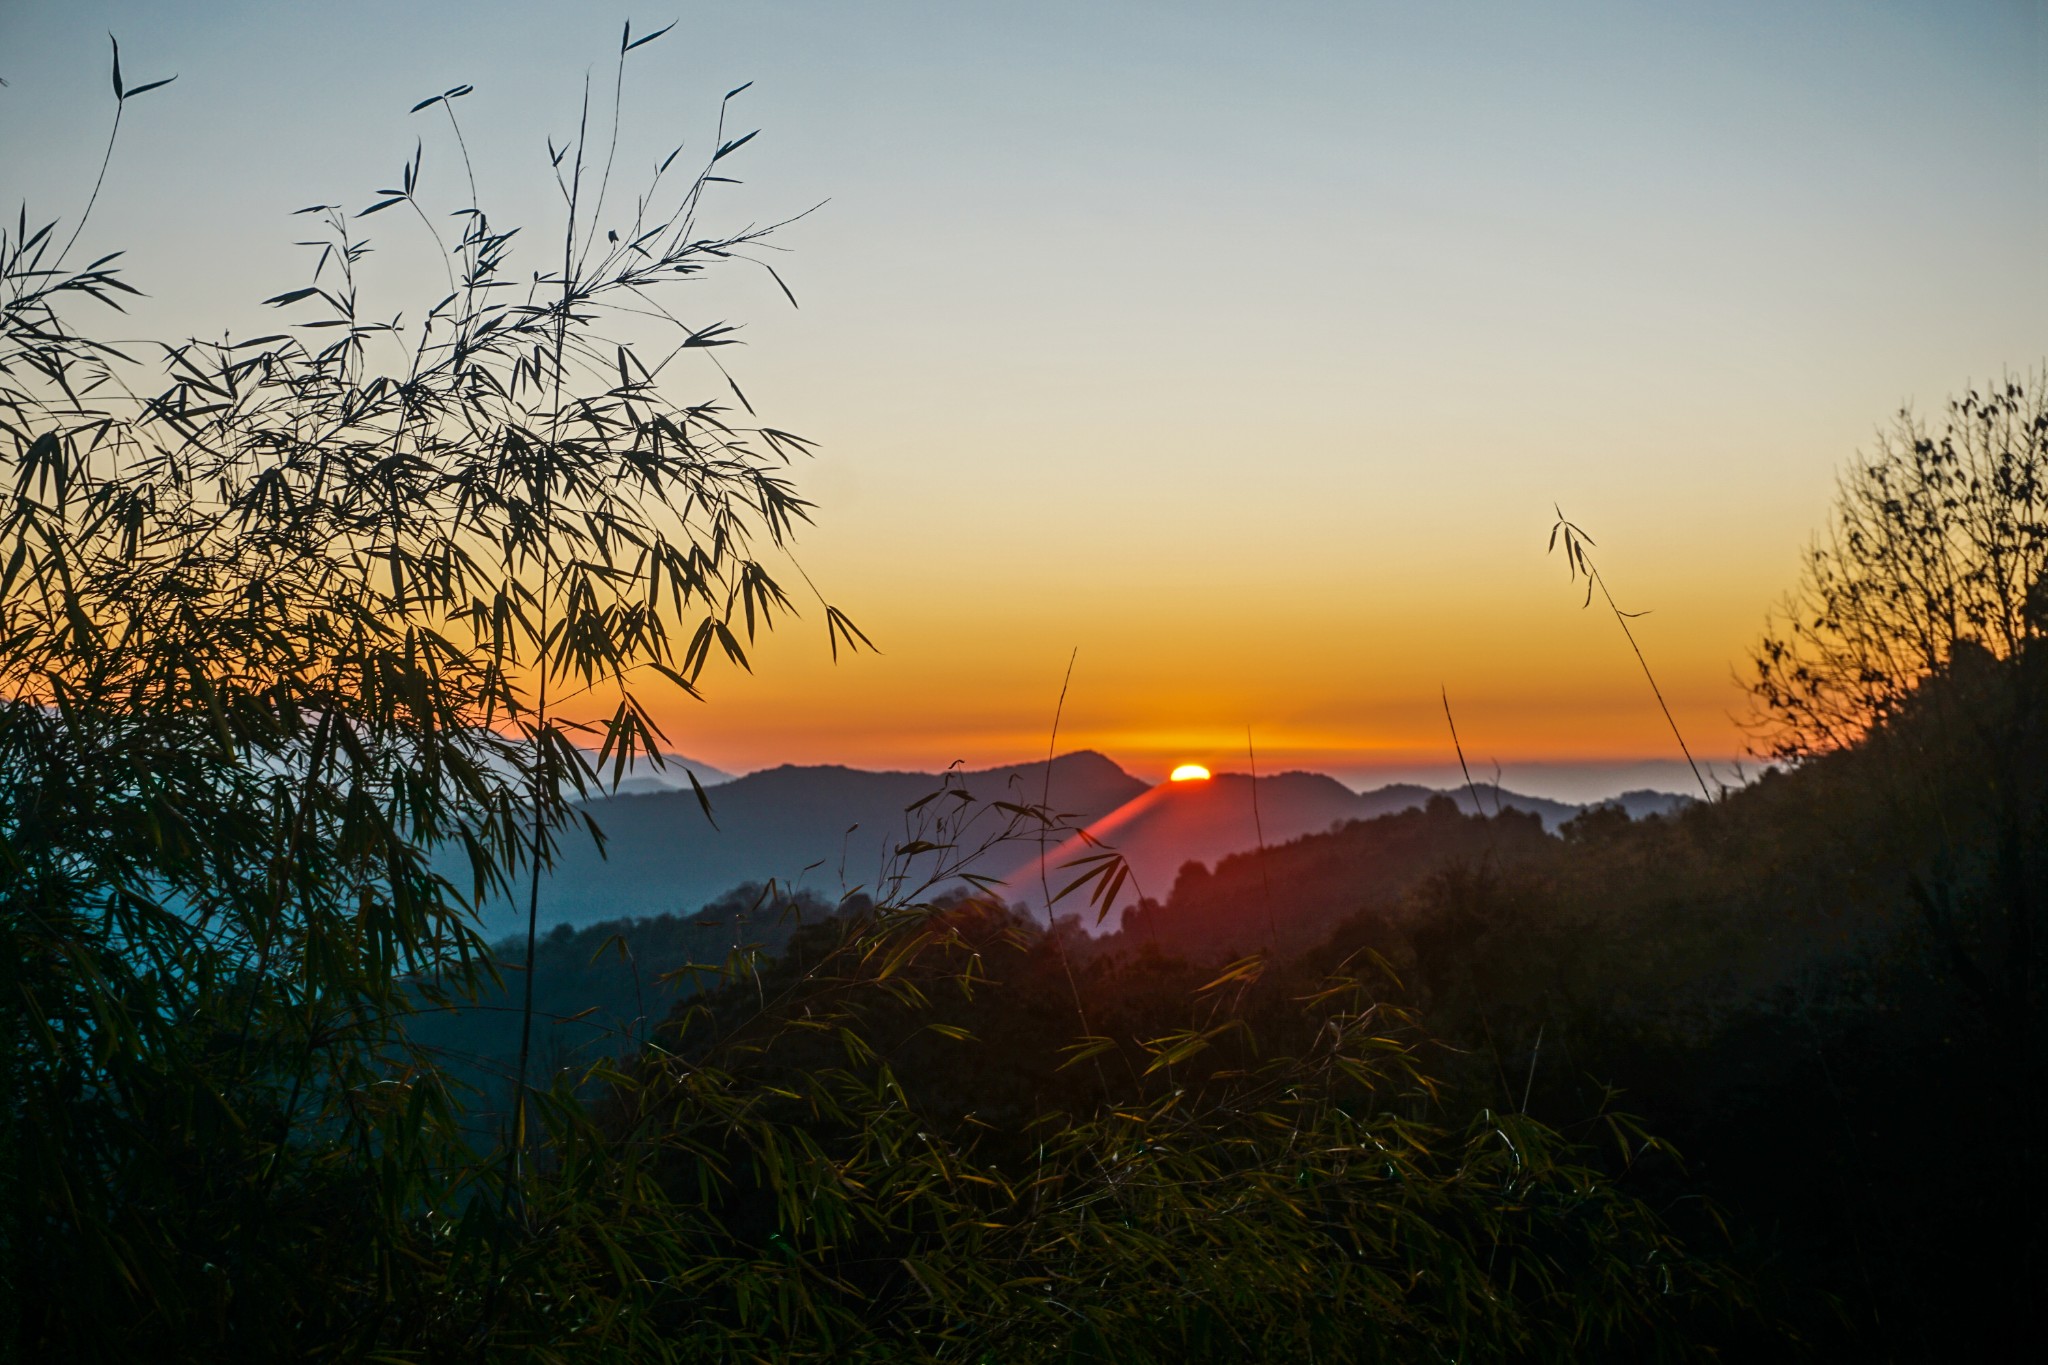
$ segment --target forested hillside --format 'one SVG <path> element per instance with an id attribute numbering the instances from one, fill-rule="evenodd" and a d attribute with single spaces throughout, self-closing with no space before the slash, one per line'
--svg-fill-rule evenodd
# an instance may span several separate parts
<path id="1" fill-rule="evenodd" d="M 2003 913 L 2048 891 L 2037 722 L 2046 670 L 2033 647 L 2004 662 L 1965 652 L 1866 741 L 1665 817 L 1592 809 L 1549 835 L 1532 815 L 1472 816 L 1445 800 L 1184 870 L 1164 902 L 1147 902 L 1114 934 L 1092 938 L 1069 916 L 1052 935 L 1028 907 L 954 893 L 917 926 L 922 955 L 893 996 L 860 1006 L 861 1043 L 786 1022 L 854 1007 L 866 958 L 843 959 L 875 922 L 871 904 L 784 908 L 738 895 L 691 918 L 558 931 L 541 960 L 552 1007 L 616 1019 L 632 1000 L 643 1021 L 611 1044 L 622 1058 L 650 1035 L 642 983 L 749 944 L 768 956 L 705 996 L 708 970 L 671 977 L 664 1046 L 685 1057 L 727 1054 L 800 1093 L 840 1067 L 899 1088 L 908 1113 L 1017 1180 L 1028 1180 L 1037 1122 L 1145 1102 L 1160 1075 L 1191 1096 L 1314 1048 L 1320 1015 L 1302 1008 L 1333 980 L 1360 980 L 1381 1009 L 1409 1012 L 1414 1057 L 1442 1080 L 1428 1111 L 1445 1121 L 1484 1111 L 1528 1114 L 1565 1132 L 1597 1133 L 1605 1115 L 1626 1113 L 1661 1140 L 1628 1179 L 1746 1301 L 1711 1295 L 1684 1312 L 1680 1333 L 1742 1359 L 1930 1358 L 1946 1348 L 1986 1351 L 2015 1329 L 2040 1237 L 2028 1219 L 2037 1142 L 2025 1128 L 2039 1094 L 2003 988 L 2028 980 L 2022 961 L 1993 982 L 1974 963 L 2011 953 Z M 2014 788 L 1984 782 L 1985 742 L 2013 743 Z M 825 1142 L 845 1120 L 831 1107 L 793 1109 L 790 1119 Z M 612 1103 L 640 1116 L 649 1097 L 627 1089 Z"/>
<path id="2" fill-rule="evenodd" d="M 1965 652 L 1866 741 L 1669 818 L 1589 811 L 1552 838 L 1529 816 L 1469 817 L 1445 801 L 1184 872 L 1170 897 L 1102 941 L 978 901 L 944 911 L 945 942 L 975 965 L 961 986 L 887 1007 L 868 1038 L 914 1114 L 1023 1178 L 1034 1116 L 1137 1103 L 1161 1064 L 1187 1095 L 1313 1046 L 1319 1016 L 1302 1010 L 1333 979 L 1362 978 L 1382 1008 L 1412 1012 L 1416 1056 L 1443 1080 L 1428 1113 L 1527 1113 L 1565 1132 L 1600 1133 L 1604 1114 L 1627 1113 L 1661 1140 L 1629 1182 L 1743 1289 L 1740 1312 L 1722 1294 L 1687 1303 L 1679 1334 L 1734 1359 L 1922 1359 L 1986 1357 L 2024 1330 L 2042 1238 L 2036 1221 L 2039 1079 L 2024 1031 L 2041 1027 L 2032 968 L 2004 925 L 2048 896 L 2048 787 L 2039 753 L 2048 661 L 2035 646 L 2005 663 Z M 676 1044 L 749 1035 L 760 987 L 740 983 L 674 1013 Z M 766 971 L 766 989 L 793 1006 L 827 987 L 803 973 L 851 929 L 829 923 L 801 931 L 810 947 Z M 802 1072 L 850 1062 L 830 1036 L 800 1030 L 759 1041 L 752 1064 Z M 2014 743 L 2012 788 L 1985 782 L 1986 742 Z"/>

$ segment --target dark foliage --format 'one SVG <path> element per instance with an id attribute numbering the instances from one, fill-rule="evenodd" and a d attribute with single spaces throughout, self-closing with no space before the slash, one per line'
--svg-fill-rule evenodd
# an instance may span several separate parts
<path id="1" fill-rule="evenodd" d="M 576 929 L 563 923 L 539 938 L 529 968 L 523 937 L 507 938 L 489 950 L 499 982 L 481 985 L 472 997 L 423 999 L 403 1022 L 408 1043 L 434 1057 L 450 1079 L 468 1088 L 463 1105 L 473 1132 L 500 1134 L 509 1114 L 524 1018 L 524 978 L 531 974 L 535 1078 L 544 1088 L 560 1077 L 573 1086 L 593 1066 L 644 1046 L 678 1001 L 701 988 L 751 971 L 758 959 L 782 955 L 801 926 L 872 908 L 865 895 L 835 905 L 809 893 L 786 895 L 773 885 L 743 885 L 690 914 L 604 921 Z"/>
<path id="2" fill-rule="evenodd" d="M 1089 952 L 1071 919 L 1046 934 L 993 901 L 965 897 L 924 906 L 900 924 L 860 917 L 801 930 L 789 955 L 749 980 L 683 1005 L 605 1110 L 614 1142 L 659 1142 L 658 1179 L 671 1198 L 711 1219 L 702 1255 L 734 1261 L 779 1244 L 810 1267 L 816 1331 L 840 1324 L 852 1352 L 1013 1359 L 1410 1359 L 1440 1353 L 1468 1359 L 1641 1359 L 1692 1354 L 1682 1328 L 1692 1313 L 1728 1311 L 1730 1282 L 1666 1238 L 1650 1209 L 1617 1189 L 1594 1155 L 1525 1116 L 1444 1093 L 1415 1063 L 1424 1041 L 1379 972 L 1273 972 L 1257 957 L 1214 971 L 1154 952 Z M 1618 1169 L 1657 1149 L 1623 1117 L 1593 1115 Z M 706 1109 L 703 1087 L 756 1084 L 756 1110 Z M 711 1295 L 697 1305 L 739 1333 L 750 1329 L 743 1301 Z M 807 1192 L 812 1214 L 793 1219 L 791 1185 Z"/>
<path id="3" fill-rule="evenodd" d="M 1673 818 L 1633 822 L 1595 813 L 1567 827 L 1565 841 L 1517 864 L 1440 870 L 1405 907 L 1405 952 L 1422 1017 L 1456 1052 L 1435 1059 L 1447 1074 L 1559 1121 L 1612 1093 L 1686 1157 L 1653 1174 L 1676 1224 L 1697 1238 L 1728 1228 L 1779 1332 L 1716 1338 L 1734 1359 L 1937 1360 L 1989 1356 L 2028 1331 L 2042 1264 L 2040 915 L 2048 893 L 2048 772 L 2040 720 L 2048 711 L 2043 646 L 2030 639 L 2005 661 L 1968 648 L 1925 680 L 1864 740 Z"/>
<path id="4" fill-rule="evenodd" d="M 1410 891 L 1448 859 L 1499 867 L 1522 861 L 1547 844 L 1537 815 L 1507 809 L 1492 819 L 1467 819 L 1449 797 L 1438 795 L 1423 808 L 1347 823 L 1324 834 L 1308 836 L 1265 851 L 1222 858 L 1213 871 L 1198 862 L 1183 866 L 1165 906 L 1149 901 L 1129 911 L 1111 944 L 1160 946 L 1202 960 L 1231 959 L 1262 950 L 1291 957 L 1326 939 L 1341 924 L 1363 914 L 1368 921 L 1391 916 Z"/>

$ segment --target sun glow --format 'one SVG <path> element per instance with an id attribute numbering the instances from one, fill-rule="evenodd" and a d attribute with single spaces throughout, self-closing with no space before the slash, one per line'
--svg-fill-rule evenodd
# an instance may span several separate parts
<path id="1" fill-rule="evenodd" d="M 1207 768 L 1197 764 L 1184 764 L 1175 768 L 1170 775 L 1170 780 L 1174 782 L 1199 781 L 1208 780 L 1212 775 Z"/>

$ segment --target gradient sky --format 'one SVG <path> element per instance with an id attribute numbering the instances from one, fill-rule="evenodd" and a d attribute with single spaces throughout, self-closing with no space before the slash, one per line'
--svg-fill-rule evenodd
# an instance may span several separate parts
<path id="1" fill-rule="evenodd" d="M 1042 749 L 1070 651 L 1078 649 L 1060 747 L 1097 746 L 1148 778 L 1185 759 L 1238 768 L 1250 724 L 1262 767 L 1309 766 L 1359 780 L 1445 769 L 1444 686 L 1474 765 L 1534 788 L 1555 763 L 1670 759 L 1671 738 L 1612 619 L 1588 611 L 1545 546 L 1554 501 L 1598 538 L 1596 557 L 1626 608 L 1696 752 L 1741 752 L 1739 664 L 1827 510 L 1833 474 L 1901 404 L 1936 411 L 1950 394 L 2048 356 L 2048 6 L 2038 3 L 1585 5 L 753 3 L 654 9 L 589 3 L 202 3 L 0 2 L 0 189 L 45 217 L 76 213 L 110 116 L 105 32 L 119 34 L 131 83 L 177 72 L 178 82 L 137 102 L 87 247 L 128 249 L 130 276 L 152 292 L 134 334 L 270 330 L 254 301 L 302 282 L 291 210 L 319 200 L 367 203 L 424 135 L 428 178 L 455 174 L 443 128 L 405 110 L 455 83 L 493 219 L 554 227 L 543 139 L 571 132 L 585 71 L 606 75 L 621 21 L 682 24 L 628 71 L 626 166 L 644 166 L 681 137 L 701 147 L 720 93 L 752 78 L 735 118 L 752 129 L 729 223 L 825 205 L 784 237 L 797 311 L 762 277 L 707 290 L 705 313 L 749 323 L 733 367 L 765 419 L 822 443 L 800 486 L 821 505 L 801 561 L 884 651 L 832 665 L 819 621 L 800 622 L 760 653 L 755 677 L 714 677 L 710 705 L 662 704 L 676 747 L 731 769 L 802 760 L 906 767 L 1003 762 Z M 439 296 L 396 242 L 383 263 L 392 310 Z"/>

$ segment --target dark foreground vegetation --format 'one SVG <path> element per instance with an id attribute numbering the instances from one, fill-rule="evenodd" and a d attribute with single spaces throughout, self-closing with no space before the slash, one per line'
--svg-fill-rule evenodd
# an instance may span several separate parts
<path id="1" fill-rule="evenodd" d="M 1988 1356 L 2027 1327 L 2038 1270 L 2034 1064 L 2012 1024 L 2039 1007 L 2008 998 L 2040 969 L 2010 955 L 2012 922 L 2048 893 L 2038 717 L 2048 705 L 2048 656 L 2035 646 L 2002 664 L 1966 650 L 1867 740 L 1665 818 L 1593 810 L 1549 837 L 1533 815 L 1467 816 L 1445 800 L 1185 872 L 1171 895 L 1103 938 L 965 895 L 938 898 L 879 968 L 862 944 L 891 941 L 861 903 L 837 915 L 753 887 L 691 916 L 557 931 L 551 977 L 567 1003 L 626 1019 L 655 999 L 657 1049 L 695 1063 L 734 1056 L 778 1087 L 808 1136 L 846 1138 L 844 1111 L 816 1101 L 820 1078 L 893 1088 L 914 1120 L 1015 1182 L 1030 1183 L 1049 1116 L 1110 1112 L 1157 1125 L 1146 1101 L 1173 1095 L 1183 1154 L 1225 1144 L 1245 1110 L 1234 1089 L 1303 1093 L 1302 1059 L 1315 1057 L 1333 983 L 1370 999 L 1373 1047 L 1398 1050 L 1405 1118 L 1432 1125 L 1534 1122 L 1659 1218 L 1671 1269 L 1697 1278 L 1660 1301 L 1661 1335 L 1737 1360 L 1931 1360 Z M 610 1132 L 646 1122 L 650 1095 L 627 1087 L 597 1104 Z M 769 950 L 721 986 L 713 969 L 741 942 Z M 568 1075 L 582 1075 L 591 1044 L 577 1022 L 567 1032 Z M 2016 786 L 2000 786 L 1986 742 L 2007 746 Z M 1621 1348 L 1573 1347 L 1585 1359 L 1647 1351 L 1640 1336 Z M 1266 1110 L 1260 1121 L 1310 1143 L 1297 1119 Z M 1253 1077 L 1293 1072 L 1279 1090 Z"/>
<path id="2" fill-rule="evenodd" d="M 1792 609 L 1755 658 L 1759 740 L 1785 770 L 1669 819 L 1592 812 L 1553 838 L 1527 815 L 1465 816 L 1446 801 L 1194 871 L 1106 939 L 1028 921 L 958 874 L 980 841 L 1058 845 L 1072 830 L 1046 804 L 934 792 L 879 903 L 733 902 L 703 916 L 543 938 L 537 888 L 565 841 L 597 835 L 583 797 L 612 777 L 659 739 L 633 688 L 685 687 L 793 609 L 772 574 L 806 508 L 782 473 L 804 444 L 738 405 L 667 403 L 663 361 L 728 344 L 723 323 L 677 321 L 658 352 L 601 331 L 610 311 L 746 260 L 765 232 L 710 233 L 698 216 L 744 140 L 720 126 L 696 177 L 618 205 L 603 139 L 558 152 L 569 229 L 550 268 L 510 270 L 510 239 L 473 203 L 454 209 L 448 297 L 404 327 L 363 303 L 361 217 L 433 227 L 416 154 L 391 190 L 353 213 L 328 207 L 313 285 L 268 300 L 307 313 L 286 334 L 174 349 L 155 371 L 72 324 L 129 288 L 110 258 L 70 265 L 71 235 L 21 219 L 0 243 L 0 1024 L 0 1341 L 32 1360 L 1336 1360 L 1963 1359 L 2012 1337 L 2040 1282 L 2048 663 L 2042 395 L 2015 383 L 1957 403 L 1937 436 L 1902 423 L 1852 475 Z M 488 1067 L 440 1029 L 483 1006 L 517 1020 L 517 1047 Z M 1122 872 L 1107 849 L 1059 870 L 1076 908 L 1112 904 Z M 528 932 L 500 954 L 475 933 L 479 905 L 523 893 Z M 604 1048 L 568 1041 L 582 1011 L 570 972 L 595 983 Z M 820 603 L 834 649 L 864 637 Z M 452 119 L 461 86 L 420 108 Z"/>

